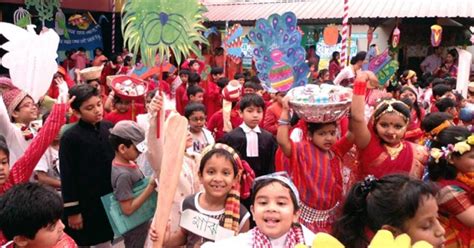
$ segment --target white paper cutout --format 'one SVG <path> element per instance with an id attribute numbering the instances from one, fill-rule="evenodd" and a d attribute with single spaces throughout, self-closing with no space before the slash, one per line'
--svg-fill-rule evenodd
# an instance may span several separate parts
<path id="1" fill-rule="evenodd" d="M 37 35 L 34 29 L 34 25 L 28 25 L 26 30 L 10 23 L 0 22 L 0 32 L 8 41 L 0 47 L 8 52 L 2 58 L 1 62 L 4 67 L 9 69 L 12 82 L 15 86 L 25 91 L 33 98 L 35 102 L 46 93 L 51 83 L 52 79 L 58 68 L 56 61 L 59 42 L 60 38 L 54 30 L 50 29 Z"/>

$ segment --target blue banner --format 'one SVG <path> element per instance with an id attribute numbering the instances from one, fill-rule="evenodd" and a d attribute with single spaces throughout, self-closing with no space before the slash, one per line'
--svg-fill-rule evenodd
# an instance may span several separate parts
<path id="1" fill-rule="evenodd" d="M 93 58 L 94 53 L 94 49 L 98 47 L 102 48 L 103 46 L 102 33 L 100 25 L 91 25 L 87 30 L 83 30 L 76 28 L 68 28 L 68 32 L 70 37 L 67 40 L 62 34 L 59 45 L 58 52 L 59 57 L 61 61 L 65 58 L 65 51 L 73 49 L 77 49 L 80 47 L 84 47 L 86 50 L 89 58 Z"/>

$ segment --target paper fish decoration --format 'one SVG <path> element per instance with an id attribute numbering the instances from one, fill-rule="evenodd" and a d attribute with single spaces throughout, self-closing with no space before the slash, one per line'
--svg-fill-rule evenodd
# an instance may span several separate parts
<path id="1" fill-rule="evenodd" d="M 234 63 L 239 64 L 241 63 L 242 51 L 242 41 L 243 29 L 241 25 L 239 24 L 235 24 L 229 29 L 228 29 L 224 42 L 224 46 L 228 55 Z"/>
<path id="2" fill-rule="evenodd" d="M 431 45 L 434 47 L 438 47 L 440 44 L 442 40 L 442 27 L 439 25 L 432 25 L 431 28 Z"/>
<path id="3" fill-rule="evenodd" d="M 400 41 L 400 31 L 397 26 L 393 31 L 392 38 L 392 47 L 394 48 L 398 47 L 398 45 Z"/>
<path id="4" fill-rule="evenodd" d="M 3 66 L 9 69 L 11 79 L 14 85 L 28 93 L 33 99 L 36 102 L 47 92 L 54 74 L 58 71 L 58 66 L 56 62 L 58 45 L 60 40 L 59 36 L 54 30 L 50 29 L 37 35 L 33 25 L 28 25 L 26 30 L 10 23 L 0 22 L 0 34 L 4 36 L 9 41 L 0 46 L 0 47 L 8 52 L 3 57 L 1 62 Z"/>

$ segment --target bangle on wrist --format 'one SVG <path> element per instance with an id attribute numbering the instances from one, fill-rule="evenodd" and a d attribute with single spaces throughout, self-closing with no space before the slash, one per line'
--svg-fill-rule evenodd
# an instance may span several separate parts
<path id="1" fill-rule="evenodd" d="M 290 121 L 288 120 L 279 119 L 278 121 L 278 125 L 289 125 L 290 123 Z"/>

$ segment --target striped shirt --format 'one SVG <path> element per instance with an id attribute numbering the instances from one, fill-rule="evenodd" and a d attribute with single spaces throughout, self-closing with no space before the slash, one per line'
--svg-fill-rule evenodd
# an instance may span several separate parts
<path id="1" fill-rule="evenodd" d="M 290 162 L 284 163 L 284 168 L 290 175 L 299 191 L 301 200 L 303 202 L 310 207 L 319 210 L 325 210 L 333 208 L 336 203 L 342 199 L 342 186 L 341 163 L 341 158 L 353 145 L 344 138 L 343 138 L 332 147 L 329 154 L 321 150 L 311 143 L 305 140 L 295 143 L 292 142 L 292 152 Z"/>

